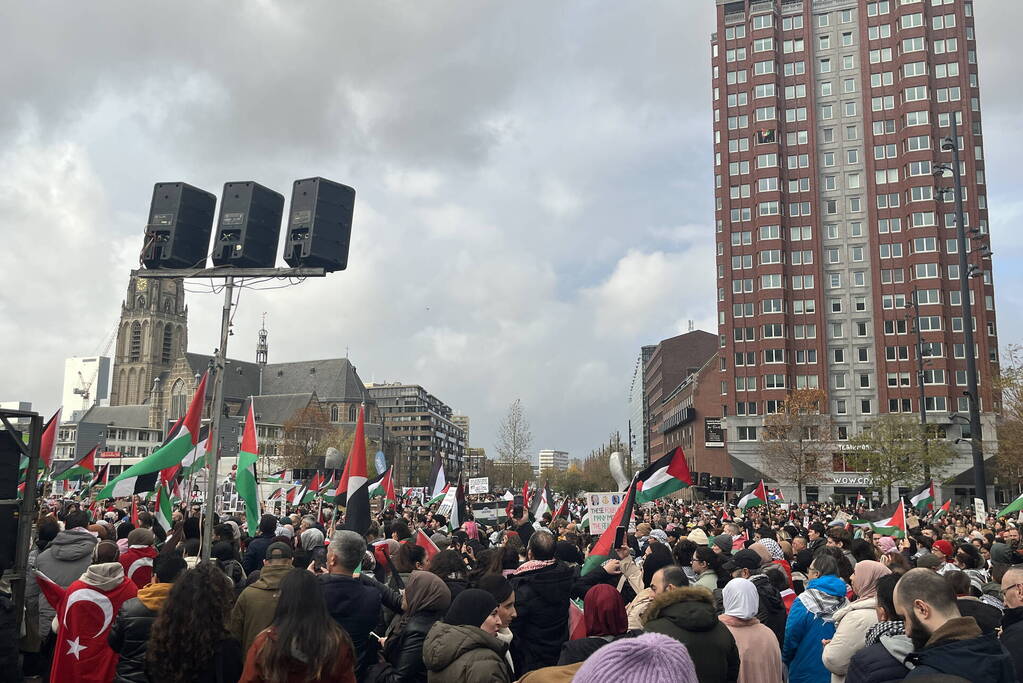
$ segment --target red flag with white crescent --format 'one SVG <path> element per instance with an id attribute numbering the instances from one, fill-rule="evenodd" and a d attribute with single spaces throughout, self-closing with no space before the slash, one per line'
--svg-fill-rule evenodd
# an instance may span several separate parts
<path id="1" fill-rule="evenodd" d="M 107 683 L 115 678 L 118 655 L 108 645 L 108 635 L 114 620 L 122 604 L 136 595 L 137 589 L 133 582 L 125 578 L 118 586 L 109 591 L 101 591 L 96 587 L 78 579 L 67 588 L 64 599 L 56 609 L 59 626 L 54 648 L 53 661 L 50 674 L 50 681 L 74 681 L 78 683 Z"/>

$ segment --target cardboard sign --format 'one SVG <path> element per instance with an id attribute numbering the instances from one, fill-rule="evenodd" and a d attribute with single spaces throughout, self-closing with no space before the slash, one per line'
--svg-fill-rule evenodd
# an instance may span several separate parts
<path id="1" fill-rule="evenodd" d="M 624 497 L 625 492 L 586 492 L 585 497 L 589 516 L 590 534 L 601 534 L 608 528 Z"/>
<path id="2" fill-rule="evenodd" d="M 489 477 L 481 477 L 477 478 L 468 478 L 468 492 L 470 495 L 477 494 L 486 494 L 490 492 Z"/>

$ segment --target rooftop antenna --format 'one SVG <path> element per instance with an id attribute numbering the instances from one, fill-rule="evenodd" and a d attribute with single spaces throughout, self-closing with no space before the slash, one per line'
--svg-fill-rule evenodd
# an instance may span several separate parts
<path id="1" fill-rule="evenodd" d="M 691 318 L 687 321 L 688 327 L 688 332 L 693 332 L 694 330 L 694 322 Z"/>

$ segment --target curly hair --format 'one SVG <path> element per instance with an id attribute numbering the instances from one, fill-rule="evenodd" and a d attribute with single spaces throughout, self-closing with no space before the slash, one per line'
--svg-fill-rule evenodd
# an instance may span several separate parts
<path id="1" fill-rule="evenodd" d="M 210 666 L 219 643 L 229 635 L 225 624 L 233 605 L 234 593 L 230 580 L 215 564 L 205 562 L 183 573 L 174 584 L 164 605 L 153 624 L 146 654 L 148 676 L 153 683 L 189 683 L 200 678 L 200 674 Z"/>
<path id="2" fill-rule="evenodd" d="M 466 571 L 466 567 L 459 552 L 452 550 L 444 550 L 437 554 L 429 561 L 428 570 L 443 579 L 451 577 L 453 575 L 458 578 L 464 578 Z"/>

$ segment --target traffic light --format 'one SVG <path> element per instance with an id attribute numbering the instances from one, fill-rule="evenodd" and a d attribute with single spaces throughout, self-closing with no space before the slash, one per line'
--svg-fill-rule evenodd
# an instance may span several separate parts
<path id="1" fill-rule="evenodd" d="M 353 188 L 318 177 L 294 181 L 284 252 L 284 259 L 290 267 L 322 267 L 328 271 L 345 270 L 347 263 L 354 207 L 355 192 Z"/>
<path id="2" fill-rule="evenodd" d="M 240 182 L 229 182 L 224 185 L 213 251 L 213 262 L 215 266 L 231 266 L 245 268 L 272 268 L 275 264 L 284 204 L 284 196 L 253 181 Z"/>
<path id="3" fill-rule="evenodd" d="M 142 263 L 149 269 L 187 269 L 205 268 L 216 203 L 215 195 L 182 182 L 155 183 L 142 255 Z"/>

